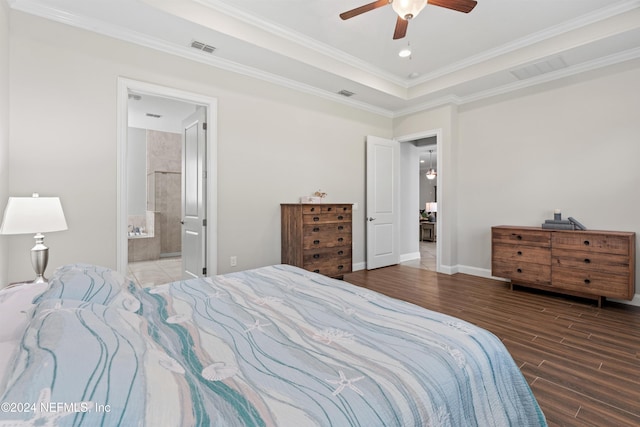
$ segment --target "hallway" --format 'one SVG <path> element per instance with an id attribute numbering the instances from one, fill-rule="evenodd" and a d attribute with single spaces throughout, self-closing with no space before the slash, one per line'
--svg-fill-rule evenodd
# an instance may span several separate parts
<path id="1" fill-rule="evenodd" d="M 420 241 L 420 259 L 411 260 L 411 261 L 402 262 L 401 265 L 418 268 L 429 270 L 436 272 L 436 242 Z"/>

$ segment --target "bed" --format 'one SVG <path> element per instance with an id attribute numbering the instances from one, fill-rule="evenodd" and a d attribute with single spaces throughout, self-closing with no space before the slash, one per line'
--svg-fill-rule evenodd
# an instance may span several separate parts
<path id="1" fill-rule="evenodd" d="M 74 264 L 58 268 L 45 289 L 24 288 L 33 297 L 22 307 L 12 306 L 24 315 L 1 344 L 0 350 L 11 355 L 2 367 L 0 425 L 121 426 L 402 426 L 545 426 L 545 418 L 517 366 L 499 339 L 487 331 L 459 319 L 438 313 L 356 286 L 287 265 L 277 265 L 207 278 L 180 281 L 142 290 L 117 272 L 98 266 Z"/>

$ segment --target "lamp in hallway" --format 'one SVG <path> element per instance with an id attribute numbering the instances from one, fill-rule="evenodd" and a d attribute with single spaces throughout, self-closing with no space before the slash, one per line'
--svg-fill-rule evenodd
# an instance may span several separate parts
<path id="1" fill-rule="evenodd" d="M 425 207 L 425 211 L 430 215 L 428 215 L 429 221 L 435 221 L 436 215 L 435 217 L 435 213 L 437 213 L 437 202 L 427 202 Z"/>
<path id="2" fill-rule="evenodd" d="M 0 230 L 0 234 L 6 235 L 25 234 L 35 233 L 35 245 L 31 250 L 31 261 L 37 277 L 32 282 L 37 283 L 48 282 L 44 275 L 48 261 L 48 247 L 44 245 L 44 233 L 66 230 L 67 225 L 59 197 L 39 197 L 38 193 L 33 193 L 32 197 L 10 197 L 6 206 Z"/>

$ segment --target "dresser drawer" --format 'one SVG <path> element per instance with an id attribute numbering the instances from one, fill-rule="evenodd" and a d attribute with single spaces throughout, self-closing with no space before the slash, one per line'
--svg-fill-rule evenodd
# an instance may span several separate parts
<path id="1" fill-rule="evenodd" d="M 327 275 L 342 274 L 351 271 L 351 247 L 336 247 L 334 248 L 326 248 L 310 250 L 305 250 L 303 257 L 303 268 L 312 271 Z M 333 273 L 327 273 L 331 269 Z"/>
<path id="2" fill-rule="evenodd" d="M 305 214 L 332 213 L 352 213 L 352 205 L 328 205 L 316 204 L 314 205 L 303 205 L 302 209 L 302 213 Z"/>
<path id="3" fill-rule="evenodd" d="M 303 215 L 303 225 L 312 224 L 318 224 L 336 222 L 351 222 L 352 213 L 336 212 L 332 212 L 328 213 L 324 213 L 308 214 Z"/>
<path id="4" fill-rule="evenodd" d="M 496 261 L 510 262 L 514 263 L 523 262 L 548 265 L 551 258 L 551 253 L 550 249 L 546 247 L 530 246 L 519 244 L 514 244 L 494 243 L 493 248 L 493 256 Z"/>
<path id="5" fill-rule="evenodd" d="M 351 245 L 351 223 L 320 223 L 313 225 L 305 225 L 303 228 L 303 248 L 305 249 Z"/>
<path id="6" fill-rule="evenodd" d="M 628 256 L 615 254 L 564 249 L 557 249 L 554 247 L 552 251 L 552 268 L 561 267 L 570 268 L 582 271 L 598 271 L 606 273 L 629 276 L 630 272 L 630 261 Z"/>
<path id="7" fill-rule="evenodd" d="M 629 277 L 627 276 L 606 273 L 595 271 L 577 270 L 572 268 L 554 267 L 552 288 L 570 290 L 599 296 L 631 299 L 633 295 L 630 291 Z"/>
<path id="8" fill-rule="evenodd" d="M 582 250 L 586 250 L 594 252 L 601 252 L 624 255 L 628 256 L 630 246 L 628 237 L 623 236 L 602 234 L 562 233 L 554 233 L 553 238 L 553 247 L 559 249 Z"/>
<path id="9" fill-rule="evenodd" d="M 498 277 L 506 278 L 515 283 L 549 284 L 551 280 L 551 268 L 549 264 L 545 265 L 525 262 L 508 262 L 496 260 L 492 263 L 492 275 Z"/>
<path id="10" fill-rule="evenodd" d="M 351 263 L 344 262 L 339 264 L 331 263 L 319 265 L 316 265 L 312 267 L 304 267 L 306 270 L 325 275 L 331 277 L 340 277 L 352 271 Z"/>
<path id="11" fill-rule="evenodd" d="M 495 243 L 501 243 L 520 244 L 532 246 L 550 247 L 551 243 L 551 233 L 542 230 L 506 228 L 494 227 L 492 230 L 492 241 Z"/>

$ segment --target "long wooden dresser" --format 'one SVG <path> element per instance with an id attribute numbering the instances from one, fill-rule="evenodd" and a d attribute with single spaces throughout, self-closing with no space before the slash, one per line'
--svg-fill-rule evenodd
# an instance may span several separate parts
<path id="1" fill-rule="evenodd" d="M 633 298 L 635 291 L 635 232 L 605 231 L 551 230 L 537 227 L 496 226 L 492 228 L 492 276 L 510 279 L 512 288 L 514 284 L 578 296 L 597 299 L 599 308 L 606 297 L 629 300 Z"/>
<path id="2" fill-rule="evenodd" d="M 352 204 L 303 204 L 281 204 L 281 263 L 293 265 L 331 277 L 342 278 L 344 274 L 352 271 Z"/>

